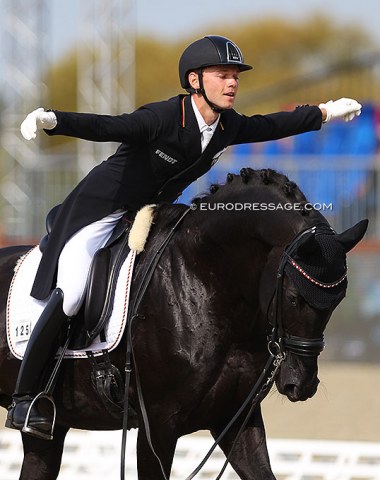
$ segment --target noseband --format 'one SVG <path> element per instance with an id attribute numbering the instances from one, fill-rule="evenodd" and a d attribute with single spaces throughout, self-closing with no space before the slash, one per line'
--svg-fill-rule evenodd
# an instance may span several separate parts
<path id="1" fill-rule="evenodd" d="M 311 339 L 300 337 L 285 333 L 283 326 L 282 311 L 283 284 L 285 267 L 288 262 L 292 265 L 294 261 L 292 257 L 297 249 L 301 238 L 310 233 L 315 234 L 319 225 L 315 225 L 299 233 L 285 250 L 282 255 L 277 273 L 276 287 L 273 298 L 274 312 L 274 319 L 272 323 L 272 333 L 269 342 L 268 347 L 271 353 L 276 349 L 283 353 L 290 352 L 301 356 L 310 357 L 317 356 L 323 351 L 325 344 L 323 335 L 315 339 Z M 326 284 L 326 288 L 331 288 L 331 284 Z M 336 284 L 340 283 L 346 276 L 343 277 Z M 320 226 L 326 227 L 326 224 L 320 224 Z M 324 284 L 319 285 L 324 286 Z"/>

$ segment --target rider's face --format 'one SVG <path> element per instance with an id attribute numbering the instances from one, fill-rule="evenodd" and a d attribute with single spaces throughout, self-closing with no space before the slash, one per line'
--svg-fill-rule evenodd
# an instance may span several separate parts
<path id="1" fill-rule="evenodd" d="M 232 66 L 224 66 L 216 66 L 206 67 L 203 71 L 203 83 L 206 94 L 210 102 L 223 109 L 229 109 L 233 107 L 238 89 L 240 71 L 238 67 Z"/>

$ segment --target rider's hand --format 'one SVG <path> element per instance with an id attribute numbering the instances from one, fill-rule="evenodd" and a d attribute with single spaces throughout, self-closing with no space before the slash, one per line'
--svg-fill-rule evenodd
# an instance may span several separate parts
<path id="1" fill-rule="evenodd" d="M 45 112 L 43 108 L 39 108 L 28 114 L 24 121 L 22 123 L 20 129 L 23 136 L 26 140 L 30 140 L 36 138 L 36 133 L 38 129 L 45 129 L 49 130 L 54 128 L 57 124 L 57 120 L 56 115 L 52 112 Z"/>
<path id="2" fill-rule="evenodd" d="M 335 118 L 340 118 L 347 122 L 352 120 L 356 116 L 360 116 L 361 112 L 362 105 L 355 100 L 347 98 L 342 98 L 335 101 L 330 100 L 329 102 L 320 104 L 319 107 L 322 111 L 323 108 L 326 112 L 326 118 L 323 122 L 326 123 Z"/>

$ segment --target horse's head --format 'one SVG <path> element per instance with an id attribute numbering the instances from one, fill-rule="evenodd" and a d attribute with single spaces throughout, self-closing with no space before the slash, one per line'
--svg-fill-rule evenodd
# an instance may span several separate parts
<path id="1" fill-rule="evenodd" d="M 239 175 L 228 174 L 226 185 L 213 185 L 210 195 L 199 198 L 213 214 L 206 212 L 200 232 L 207 232 L 207 239 L 212 239 L 213 250 L 205 241 L 208 262 L 213 254 L 218 265 L 227 262 L 230 275 L 228 294 L 235 293 L 233 306 L 240 305 L 240 318 L 252 318 L 252 311 L 261 311 L 254 317 L 256 338 L 264 338 L 270 325 L 276 330 L 269 345 L 270 350 L 284 352 L 285 358 L 278 371 L 276 382 L 278 390 L 292 401 L 305 400 L 315 394 L 319 382 L 317 360 L 324 347 L 323 332 L 332 313 L 345 295 L 347 286 L 346 255 L 362 238 L 367 228 L 366 219 L 341 234 L 335 233 L 324 216 L 310 205 L 298 186 L 284 175 L 271 169 L 255 170 L 244 168 Z M 247 332 L 238 320 L 233 325 L 239 331 Z M 200 235 L 190 237 L 201 245 Z M 258 295 L 251 295 L 252 288 L 258 288 Z M 224 253 L 223 263 L 220 258 L 220 252 Z M 229 249 L 222 249 L 224 243 Z"/>
<path id="2" fill-rule="evenodd" d="M 323 332 L 333 311 L 345 296 L 347 285 L 346 253 L 352 249 L 362 238 L 367 228 L 368 221 L 364 220 L 342 233 L 337 235 L 327 224 L 320 224 L 305 230 L 298 234 L 282 255 L 277 272 L 277 282 L 276 289 L 269 312 L 271 324 L 277 332 L 274 341 L 279 343 L 285 355 L 285 359 L 282 363 L 276 378 L 276 384 L 278 391 L 292 401 L 303 401 L 315 395 L 319 381 L 317 359 L 324 347 Z"/>

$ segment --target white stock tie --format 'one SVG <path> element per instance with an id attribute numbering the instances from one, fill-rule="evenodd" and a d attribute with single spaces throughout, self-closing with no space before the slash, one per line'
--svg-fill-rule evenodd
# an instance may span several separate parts
<path id="1" fill-rule="evenodd" d="M 202 154 L 210 141 L 214 133 L 212 128 L 211 127 L 207 127 L 202 133 L 201 145 L 202 149 Z"/>

